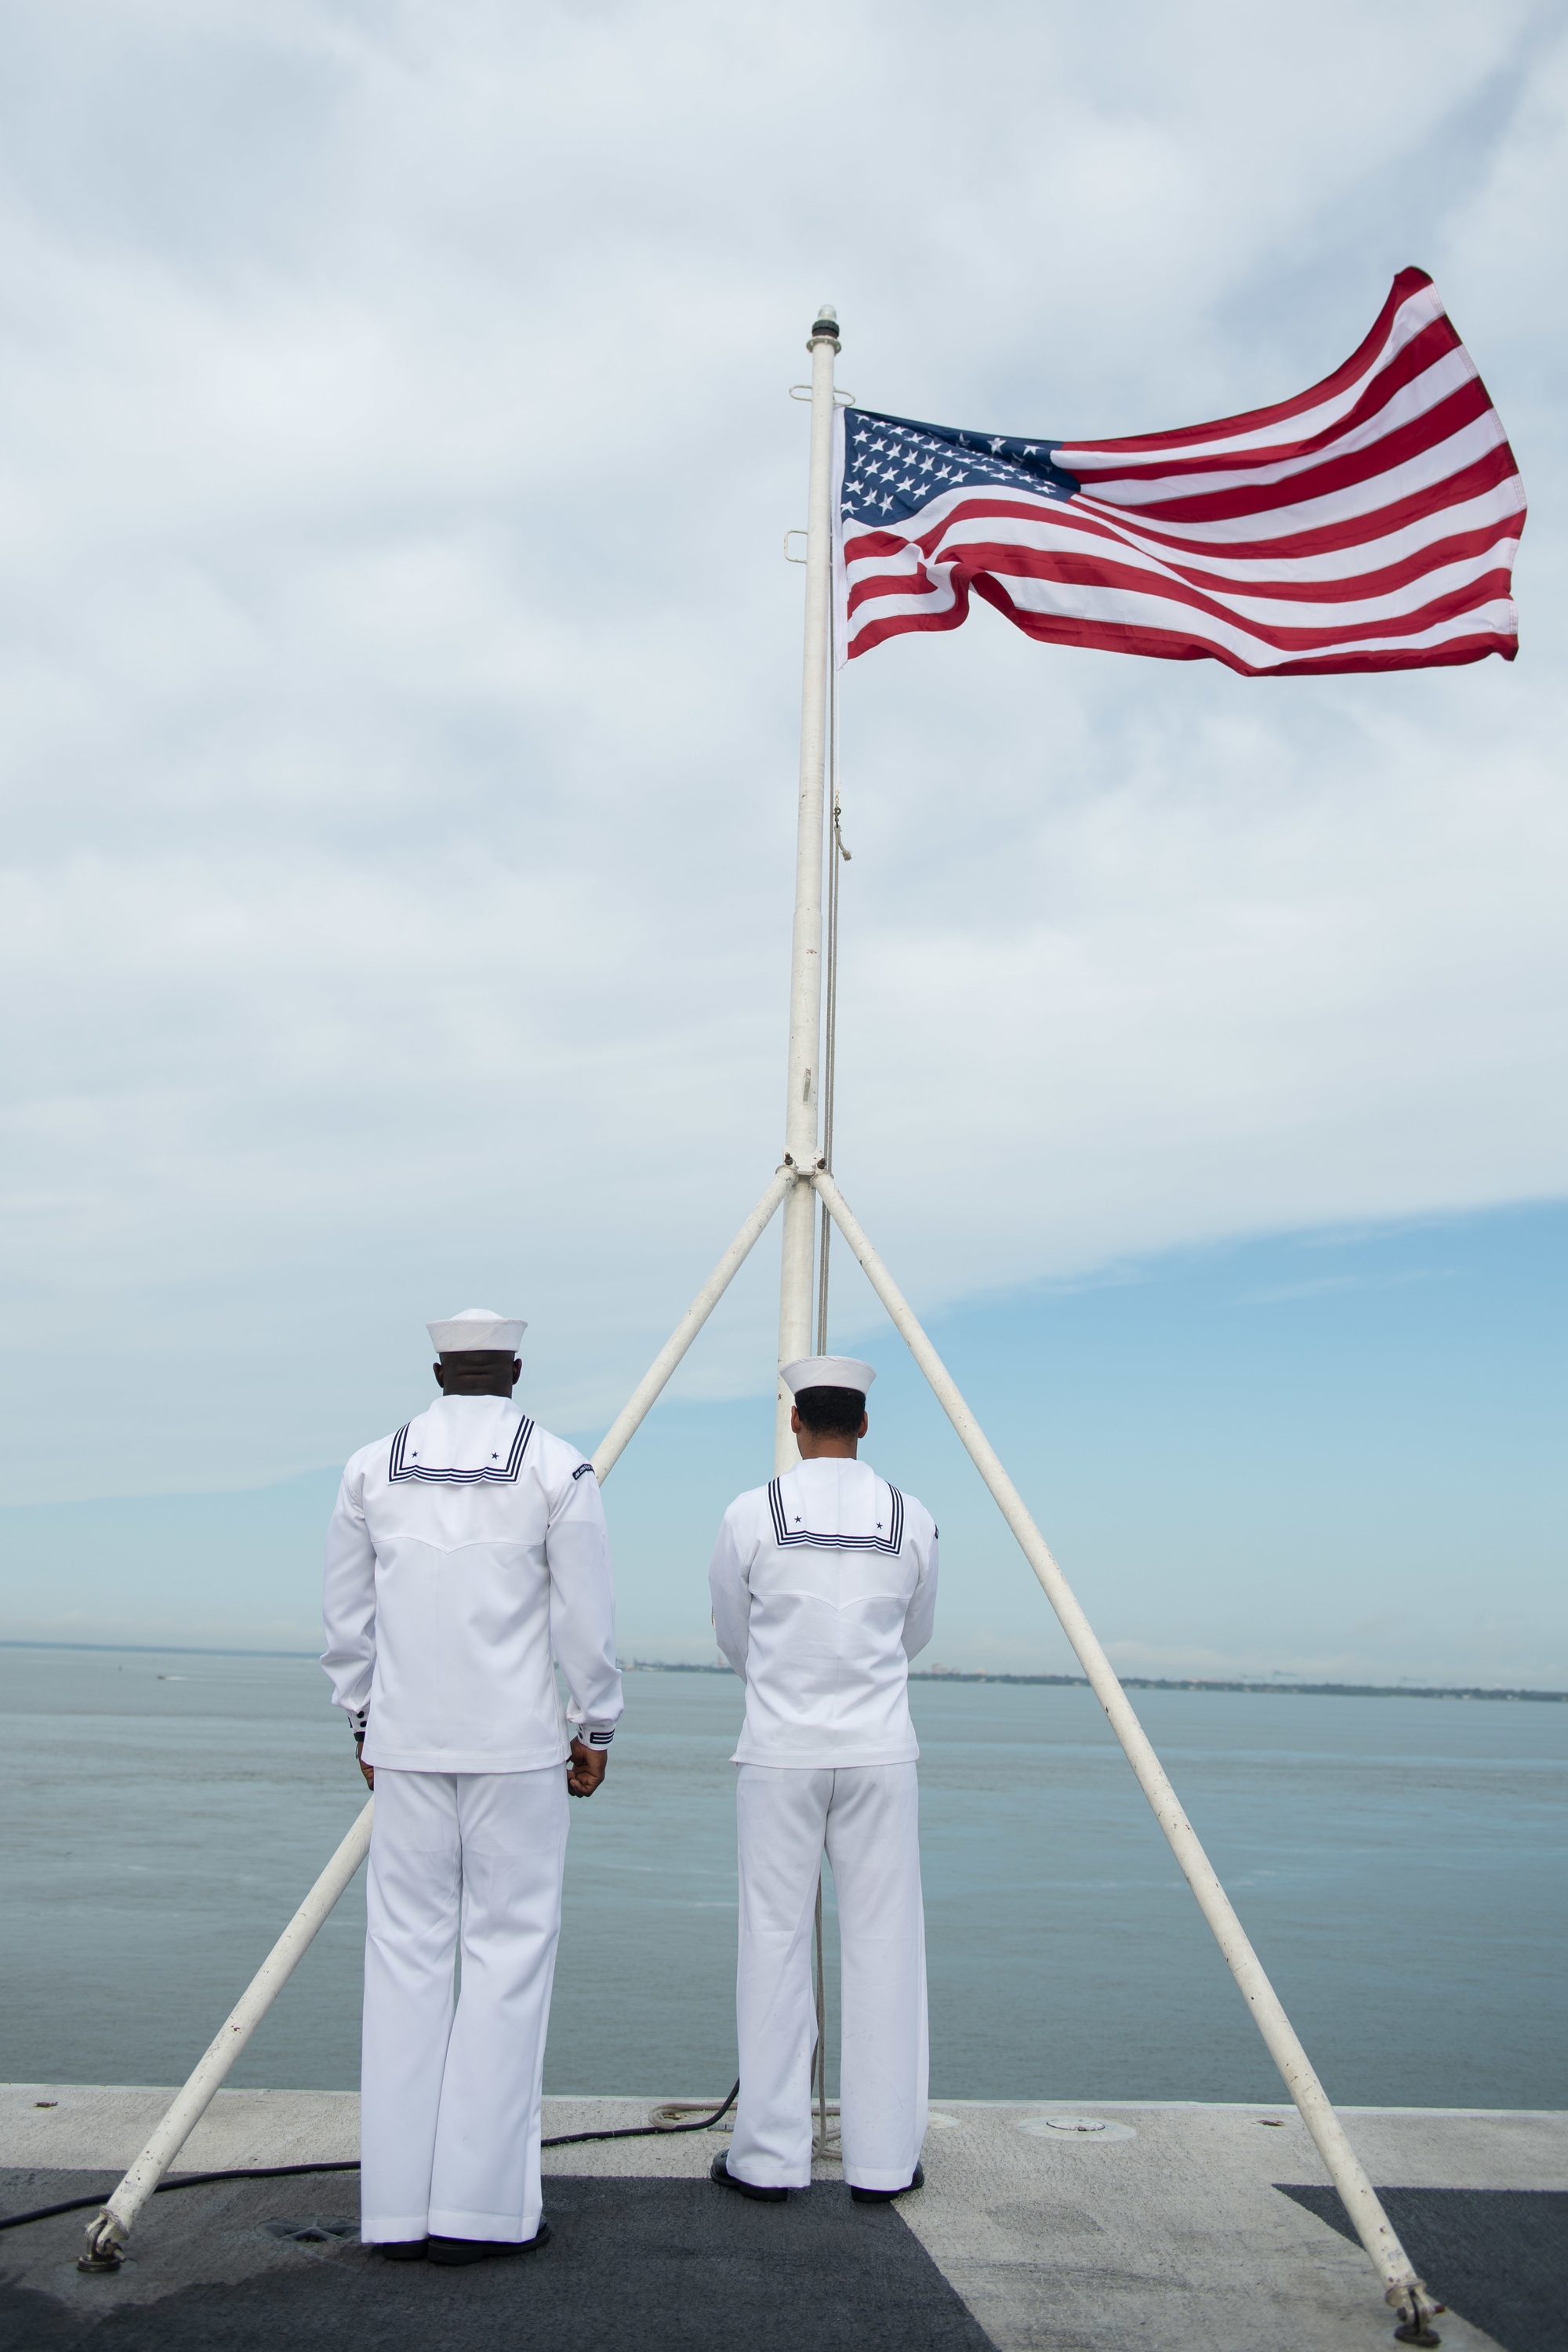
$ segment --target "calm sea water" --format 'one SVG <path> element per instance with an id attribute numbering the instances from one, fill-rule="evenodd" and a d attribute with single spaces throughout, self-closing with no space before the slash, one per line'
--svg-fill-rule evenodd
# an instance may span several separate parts
<path id="1" fill-rule="evenodd" d="M 1567 2106 L 1568 1706 L 1145 1692 L 1134 1695 L 1149 1730 L 1331 2095 L 1350 2104 Z M 12 2080 L 174 2084 L 186 2073 L 363 1801 L 348 1737 L 309 1660 L 0 1649 L 3 1759 L 0 2075 Z M 1083 1691 L 916 1685 L 931 1972 L 933 2089 L 947 2096 L 1276 2099 L 1279 2079 L 1095 1703 Z M 574 1811 L 566 1904 L 546 2080 L 558 2092 L 721 2094 L 735 2074 L 732 2004 L 735 1888 L 731 1753 L 740 1717 L 740 1687 L 728 1677 L 634 1673 L 605 1790 Z M 241 2084 L 351 2087 L 356 2083 L 362 1880 L 344 1899 L 235 2072 Z"/>

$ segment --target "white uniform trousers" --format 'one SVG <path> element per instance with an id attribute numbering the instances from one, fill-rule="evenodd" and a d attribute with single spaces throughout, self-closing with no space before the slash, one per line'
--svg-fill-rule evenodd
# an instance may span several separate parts
<path id="1" fill-rule="evenodd" d="M 811 2178 L 811 2066 L 816 2040 L 811 1955 L 816 1893 L 824 1850 L 834 1872 L 841 1945 L 840 2122 L 845 2180 L 854 2187 L 901 2189 L 911 2179 L 927 2127 L 928 2034 L 923 1916 L 919 1854 L 917 1770 L 913 1763 L 816 1770 L 743 1765 L 738 1770 L 740 1919 L 737 2010 L 741 2089 L 728 2168 L 755 2186 L 805 2187 Z"/>
<path id="2" fill-rule="evenodd" d="M 362 2078 L 362 2239 L 371 2243 L 442 2236 L 521 2242 L 535 2234 L 541 2216 L 540 2137 L 542 2064 L 561 1911 L 568 1801 L 563 1767 L 524 1772 L 449 1775 L 378 1768 L 368 1875 Z M 454 1960 L 461 1938 L 461 1994 L 455 1998 Z"/>

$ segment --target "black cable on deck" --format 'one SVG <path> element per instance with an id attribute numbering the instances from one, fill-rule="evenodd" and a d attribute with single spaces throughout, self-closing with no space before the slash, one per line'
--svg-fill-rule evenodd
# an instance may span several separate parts
<path id="1" fill-rule="evenodd" d="M 224 2181 L 274 2179 L 360 2170 L 358 2159 L 260 2168 L 244 2168 L 196 2173 L 160 2182 L 154 2195 Z M 542 2148 L 643 2137 L 668 2137 L 707 2128 L 721 2120 L 738 2099 L 739 2079 L 725 2100 L 715 2109 L 685 2123 L 648 2125 L 555 2136 L 541 2140 Z M 0 2231 L 79 2210 L 100 2207 L 112 2190 L 0 2218 Z"/>

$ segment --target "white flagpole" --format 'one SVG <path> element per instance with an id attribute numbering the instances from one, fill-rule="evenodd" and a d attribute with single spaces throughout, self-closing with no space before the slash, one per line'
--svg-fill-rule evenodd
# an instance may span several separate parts
<path id="1" fill-rule="evenodd" d="M 831 630 L 832 548 L 832 436 L 835 407 L 834 361 L 839 346 L 836 311 L 823 304 L 811 330 L 812 389 L 801 737 L 797 817 L 796 887 L 793 932 L 784 1150 L 786 1163 L 808 1179 L 817 1158 L 822 967 L 825 731 Z M 795 1181 L 784 1202 L 778 1361 L 782 1364 L 812 1353 L 816 1198 L 809 1181 Z M 775 1424 L 775 1472 L 792 1468 L 799 1454 L 789 1427 L 790 1397 L 778 1382 Z"/>

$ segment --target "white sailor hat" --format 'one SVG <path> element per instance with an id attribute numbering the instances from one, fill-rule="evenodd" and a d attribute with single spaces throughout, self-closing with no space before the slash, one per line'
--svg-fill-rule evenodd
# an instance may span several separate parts
<path id="1" fill-rule="evenodd" d="M 504 1318 L 491 1310 L 474 1307 L 463 1310 L 452 1318 L 428 1323 L 426 1328 L 437 1353 L 486 1350 L 515 1354 L 527 1326 L 526 1321 Z"/>
<path id="2" fill-rule="evenodd" d="M 780 1376 L 793 1394 L 816 1388 L 837 1388 L 865 1395 L 877 1376 L 873 1368 L 865 1362 L 838 1356 L 816 1356 L 781 1366 Z"/>

